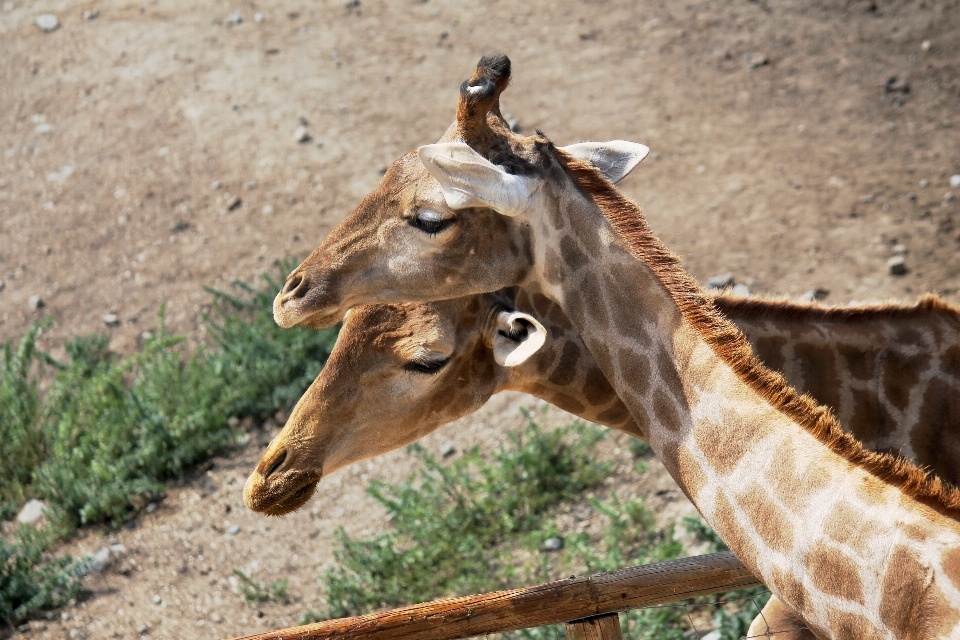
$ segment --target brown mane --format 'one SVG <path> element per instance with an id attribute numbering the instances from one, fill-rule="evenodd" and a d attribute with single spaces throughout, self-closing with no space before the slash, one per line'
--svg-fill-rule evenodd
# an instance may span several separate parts
<path id="1" fill-rule="evenodd" d="M 806 323 L 817 322 L 855 323 L 867 320 L 908 319 L 928 315 L 932 313 L 941 314 L 960 323 L 960 308 L 947 303 L 934 294 L 925 294 L 912 304 L 892 303 L 881 303 L 846 307 L 842 306 L 825 306 L 815 303 L 807 303 L 781 298 L 746 297 L 717 294 L 712 296 L 714 305 L 722 313 L 746 320 L 763 320 L 790 321 Z"/>
<path id="2" fill-rule="evenodd" d="M 585 195 L 593 200 L 635 257 L 645 263 L 678 306 L 683 318 L 697 330 L 719 358 L 725 361 L 740 378 L 770 404 L 810 433 L 838 455 L 899 490 L 905 495 L 955 519 L 960 519 L 960 490 L 901 457 L 868 451 L 856 439 L 844 432 L 830 410 L 792 388 L 781 375 L 768 369 L 757 360 L 743 334 L 715 308 L 713 303 L 682 268 L 678 259 L 650 231 L 639 207 L 623 195 L 593 166 L 551 146 L 553 152 L 574 183 Z M 932 310 L 953 309 L 935 297 L 922 298 L 916 306 L 928 305 Z M 799 305 L 802 313 L 814 313 L 820 310 Z M 832 312 L 843 316 L 843 309 Z"/>

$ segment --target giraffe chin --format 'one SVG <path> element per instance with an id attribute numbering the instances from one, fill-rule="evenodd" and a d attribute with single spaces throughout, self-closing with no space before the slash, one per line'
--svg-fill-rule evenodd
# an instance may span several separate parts
<path id="1" fill-rule="evenodd" d="M 271 495 L 257 496 L 255 492 L 245 491 L 244 500 L 250 510 L 272 516 L 282 516 L 296 511 L 309 501 L 313 495 L 320 479 L 317 475 L 309 478 L 278 496 Z"/>
<path id="2" fill-rule="evenodd" d="M 330 327 L 341 321 L 345 313 L 340 307 L 326 308 L 311 311 L 303 309 L 302 306 L 297 306 L 279 301 L 279 297 L 274 304 L 273 314 L 275 322 L 283 328 L 290 328 L 296 326 L 318 329 Z"/>

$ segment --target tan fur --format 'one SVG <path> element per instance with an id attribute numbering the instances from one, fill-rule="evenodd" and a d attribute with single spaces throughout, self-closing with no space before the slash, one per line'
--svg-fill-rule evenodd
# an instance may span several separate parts
<path id="1" fill-rule="evenodd" d="M 625 240 L 631 253 L 649 267 L 678 306 L 685 320 L 696 329 L 717 355 L 735 371 L 739 377 L 774 407 L 813 435 L 837 454 L 902 491 L 906 495 L 955 518 L 960 517 L 960 490 L 901 458 L 864 449 L 861 443 L 843 431 L 828 408 L 818 405 L 808 396 L 797 393 L 782 376 L 762 365 L 754 356 L 744 336 L 729 320 L 716 310 L 712 302 L 680 266 L 678 258 L 666 249 L 648 228 L 637 205 L 628 200 L 593 167 L 556 149 L 556 155 L 580 189 L 597 203 L 604 215 Z"/>

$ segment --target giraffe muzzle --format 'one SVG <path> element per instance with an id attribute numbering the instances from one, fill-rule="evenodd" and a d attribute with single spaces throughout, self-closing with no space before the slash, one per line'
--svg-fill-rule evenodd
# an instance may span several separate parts
<path id="1" fill-rule="evenodd" d="M 303 271 L 299 270 L 289 275 L 274 301 L 273 312 L 275 321 L 280 327 L 289 328 L 295 326 L 308 326 L 314 328 L 323 328 L 334 324 L 341 319 L 340 300 L 336 299 L 335 288 L 329 285 L 329 277 L 314 277 Z"/>

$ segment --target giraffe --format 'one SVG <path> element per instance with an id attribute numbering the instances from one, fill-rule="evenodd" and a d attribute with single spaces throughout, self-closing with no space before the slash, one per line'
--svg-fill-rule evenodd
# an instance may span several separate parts
<path id="1" fill-rule="evenodd" d="M 273 516 L 291 512 L 308 501 L 322 475 L 411 442 L 449 422 L 475 411 L 501 390 L 523 391 L 584 418 L 641 438 L 645 437 L 558 305 L 541 295 L 504 290 L 439 302 L 364 306 L 349 312 L 327 366 L 298 403 L 284 427 L 268 448 L 243 489 L 247 507 Z M 846 308 L 718 294 L 713 303 L 739 326 L 763 363 L 783 372 L 790 385 L 833 408 L 845 429 L 873 450 L 884 448 L 903 451 L 908 458 L 933 468 L 943 479 L 956 483 L 960 476 L 960 444 L 946 427 L 960 423 L 960 362 L 951 361 L 951 354 L 960 353 L 960 311 L 933 296 L 924 296 L 912 305 L 887 304 Z M 774 595 L 747 636 L 804 627 Z M 925 388 L 905 395 L 906 406 L 891 405 L 884 391 L 891 376 Z M 924 429 L 917 415 L 936 415 L 944 433 Z M 891 415 L 878 433 L 880 406 Z M 811 636 L 798 631 L 786 635 L 797 639 Z M 915 419 L 905 429 L 895 420 Z M 928 392 L 942 384 L 946 393 Z"/>
<path id="2" fill-rule="evenodd" d="M 275 319 L 283 326 L 323 326 L 341 318 L 345 309 L 360 304 L 437 300 L 518 285 L 558 302 L 673 478 L 724 542 L 819 637 L 960 637 L 960 492 L 903 460 L 868 451 L 842 431 L 830 411 L 799 394 L 756 360 L 742 335 L 713 306 L 647 226 L 639 207 L 624 197 L 599 171 L 575 154 L 557 148 L 542 134 L 525 138 L 510 132 L 498 110 L 499 96 L 509 80 L 509 60 L 504 56 L 483 57 L 474 76 L 462 85 L 456 120 L 441 141 L 400 158 L 376 190 L 288 277 L 274 304 Z M 647 148 L 622 142 L 602 146 L 600 153 L 642 158 Z"/>

